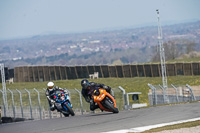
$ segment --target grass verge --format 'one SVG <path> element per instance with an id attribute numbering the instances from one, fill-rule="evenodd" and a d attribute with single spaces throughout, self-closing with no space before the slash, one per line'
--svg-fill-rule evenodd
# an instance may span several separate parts
<path id="1" fill-rule="evenodd" d="M 196 120 L 198 121 L 189 122 L 178 124 L 166 126 L 162 127 L 149 130 L 142 132 L 139 133 L 147 133 L 160 132 L 166 130 L 171 130 L 183 128 L 188 128 L 193 127 L 200 126 L 200 120 Z"/>
<path id="2" fill-rule="evenodd" d="M 89 80 L 90 82 L 94 81 L 92 82 L 102 83 L 109 86 L 113 88 L 118 88 L 118 86 L 122 86 L 126 91 L 127 93 L 130 92 L 139 92 L 143 93 L 139 96 L 140 102 L 141 103 L 148 103 L 148 93 L 150 88 L 149 88 L 147 84 L 149 83 L 153 85 L 163 84 L 162 83 L 162 78 L 160 77 L 135 77 L 133 78 L 102 78 Z M 168 84 L 181 85 L 183 85 L 188 84 L 192 86 L 195 85 L 200 85 L 200 76 L 172 76 L 168 77 Z M 46 88 L 47 81 L 43 82 L 17 82 L 13 84 L 6 84 L 8 89 L 32 89 L 34 88 L 39 89 Z M 81 88 L 81 84 L 80 84 L 82 79 L 78 79 L 74 80 L 64 80 L 52 81 L 54 82 L 56 86 L 58 86 L 62 88 L 72 89 L 76 88 L 80 90 Z"/>

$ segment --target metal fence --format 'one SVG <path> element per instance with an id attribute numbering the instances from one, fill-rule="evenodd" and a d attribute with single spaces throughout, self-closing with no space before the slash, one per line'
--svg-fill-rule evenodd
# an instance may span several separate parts
<path id="1" fill-rule="evenodd" d="M 4 91 L 0 90 L 0 105 L 2 110 L 0 111 L 2 112 L 1 116 L 16 118 L 35 119 L 49 119 L 59 117 L 64 117 L 63 115 L 55 110 L 56 111 L 50 111 L 49 106 L 47 99 L 45 95 L 45 88 L 41 89 L 37 89 L 33 88 L 35 89 L 7 89 L 7 103 L 8 104 L 4 103 L 3 96 L 3 92 Z M 73 108 L 74 111 L 76 115 L 81 115 L 85 114 L 90 113 L 90 109 L 89 105 L 82 96 L 81 91 L 80 89 L 66 89 L 68 90 L 71 101 Z M 115 97 L 116 102 L 119 110 L 123 110 L 125 105 L 124 99 L 124 95 L 121 89 L 117 88 L 112 88 L 112 93 Z M 100 112 L 100 110 L 98 109 L 94 111 Z"/>
<path id="2" fill-rule="evenodd" d="M 48 102 L 45 94 L 46 88 L 41 89 L 37 89 L 33 88 L 34 89 L 7 89 L 7 103 L 4 103 L 3 96 L 4 92 L 0 89 L 0 98 L 1 116 L 11 117 L 16 118 L 35 119 L 48 119 L 60 117 L 64 117 L 62 114 L 56 111 L 50 111 Z M 172 85 L 174 84 L 169 85 L 165 91 L 161 85 L 155 85 L 147 84 L 150 88 L 148 96 L 149 98 L 149 106 L 156 105 L 174 103 L 194 101 L 200 100 L 200 86 L 192 86 L 192 87 L 187 84 L 185 86 L 181 85 Z M 143 106 L 143 104 L 139 105 L 139 100 L 137 95 L 142 93 L 138 92 L 131 92 L 127 93 L 120 85 L 118 88 L 112 88 L 112 95 L 114 96 L 119 110 L 130 109 L 128 108 L 133 108 L 133 105 L 137 105 L 137 107 Z M 91 113 L 89 105 L 82 96 L 81 89 L 75 89 L 67 89 L 69 94 L 74 111 L 76 115 L 81 115 Z M 101 112 L 98 108 L 95 112 Z"/>
<path id="3" fill-rule="evenodd" d="M 151 89 L 148 95 L 149 95 L 149 105 L 157 105 L 173 103 L 187 102 L 194 101 L 199 101 L 200 99 L 200 86 L 191 86 L 187 84 L 185 85 L 172 85 L 174 84 L 169 85 L 167 89 L 165 89 L 160 85 L 154 85 L 148 84 L 148 85 Z"/>

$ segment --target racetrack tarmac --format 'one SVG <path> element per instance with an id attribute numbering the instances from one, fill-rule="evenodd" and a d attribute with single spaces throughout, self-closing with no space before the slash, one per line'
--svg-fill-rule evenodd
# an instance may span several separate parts
<path id="1" fill-rule="evenodd" d="M 120 111 L 117 115 L 109 112 L 103 112 L 95 114 L 90 114 L 64 118 L 58 118 L 43 120 L 28 121 L 22 122 L 3 124 L 0 125 L 0 133 L 56 133 L 81 133 L 96 132 L 94 133 L 102 132 L 106 132 L 116 130 L 126 129 L 145 126 L 171 122 L 175 121 L 186 120 L 195 118 L 200 117 L 200 102 L 195 103 L 191 103 L 172 105 L 161 106 L 130 110 L 124 111 Z"/>

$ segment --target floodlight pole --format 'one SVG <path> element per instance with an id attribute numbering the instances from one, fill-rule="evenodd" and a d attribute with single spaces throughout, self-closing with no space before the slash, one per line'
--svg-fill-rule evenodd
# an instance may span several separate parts
<path id="1" fill-rule="evenodd" d="M 8 110 L 7 97 L 6 87 L 5 78 L 4 65 L 5 64 L 0 64 L 1 72 L 2 85 L 3 93 L 3 98 L 6 109 L 7 110 Z"/>
<path id="2" fill-rule="evenodd" d="M 157 8 L 156 12 L 157 10 L 158 25 L 158 41 L 160 49 L 160 56 L 161 64 L 162 78 L 163 86 L 165 90 L 168 88 L 167 85 L 167 78 L 166 69 L 165 58 L 165 54 L 163 44 L 162 33 L 162 29 L 160 24 L 159 11 Z"/>

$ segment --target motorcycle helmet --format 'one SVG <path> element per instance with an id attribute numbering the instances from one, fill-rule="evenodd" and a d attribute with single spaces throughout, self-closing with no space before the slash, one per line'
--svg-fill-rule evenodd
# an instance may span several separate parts
<path id="1" fill-rule="evenodd" d="M 53 90 L 54 84 L 53 82 L 48 82 L 47 85 L 48 90 L 51 91 Z"/>
<path id="2" fill-rule="evenodd" d="M 83 89 L 87 89 L 90 85 L 88 80 L 87 79 L 83 79 L 81 82 L 81 85 Z"/>

